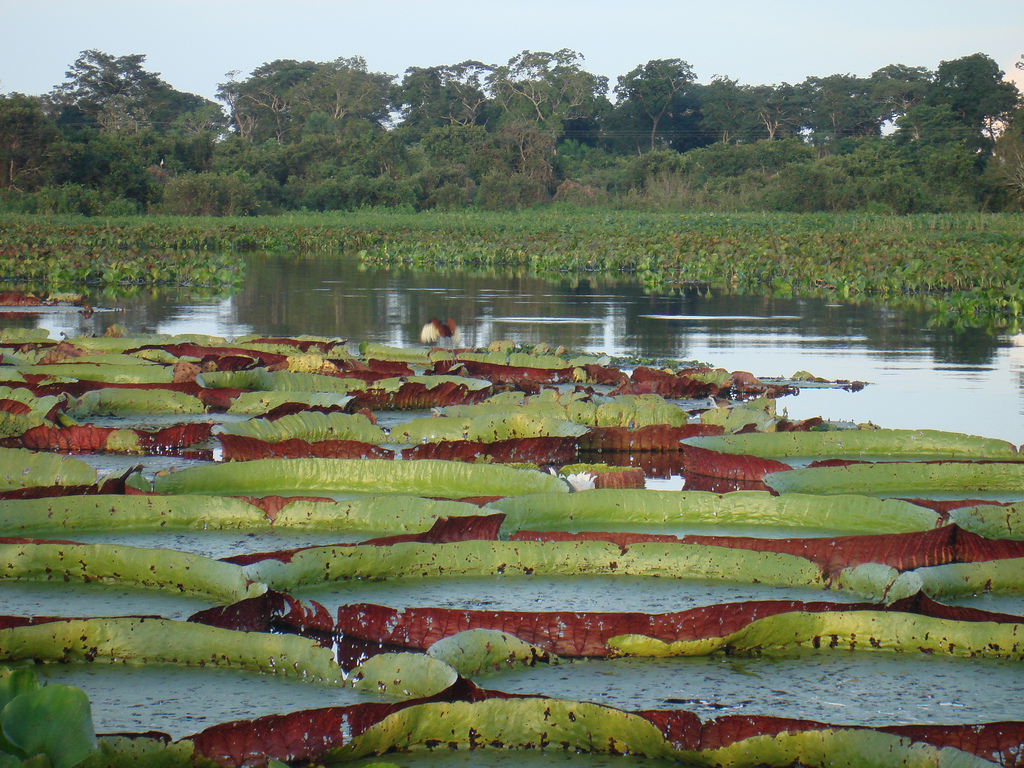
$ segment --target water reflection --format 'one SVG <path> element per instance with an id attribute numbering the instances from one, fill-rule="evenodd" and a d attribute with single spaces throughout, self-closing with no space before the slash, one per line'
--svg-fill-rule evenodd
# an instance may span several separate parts
<path id="1" fill-rule="evenodd" d="M 34 320 L 0 320 L 3 325 L 40 325 L 54 334 L 102 333 L 115 322 L 134 332 L 203 333 L 231 338 L 246 334 L 335 336 L 398 345 L 418 345 L 419 328 L 431 316 L 458 320 L 466 345 L 481 346 L 502 338 L 530 344 L 542 342 L 601 353 L 703 361 L 764 376 L 788 376 L 802 369 L 830 379 L 864 380 L 874 384 L 860 393 L 808 390 L 779 403 L 795 418 L 821 416 L 896 427 L 948 429 L 1024 442 L 1024 349 L 1005 337 L 927 328 L 926 314 L 869 303 L 838 303 L 828 298 L 734 297 L 703 286 L 688 286 L 671 294 L 647 294 L 636 284 L 597 275 L 550 281 L 523 273 L 493 271 L 442 272 L 361 267 L 355 260 L 318 255 L 271 255 L 251 257 L 244 290 L 230 298 L 197 298 L 184 291 L 164 291 L 116 300 L 94 297 L 93 304 L 110 308 L 86 318 L 76 313 L 49 313 Z"/>

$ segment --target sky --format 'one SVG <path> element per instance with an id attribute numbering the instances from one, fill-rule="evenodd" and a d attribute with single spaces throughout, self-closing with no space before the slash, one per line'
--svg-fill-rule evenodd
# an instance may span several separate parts
<path id="1" fill-rule="evenodd" d="M 861 0 L 849 3 L 798 0 L 713 2 L 688 0 L 620 1 L 517 0 L 513 2 L 450 0 L 335 0 L 0 0 L 0 91 L 42 95 L 64 81 L 66 71 L 84 49 L 96 49 L 112 55 L 144 54 L 146 70 L 157 73 L 175 89 L 214 99 L 219 84 L 235 70 L 241 80 L 262 64 L 279 58 L 324 62 L 351 56 L 364 56 L 369 69 L 401 77 L 407 68 L 454 64 L 469 59 L 500 65 L 524 50 L 553 51 L 566 47 L 584 55 L 584 69 L 608 77 L 613 88 L 617 77 L 652 59 L 679 58 L 689 63 L 701 84 L 723 75 L 747 85 L 797 83 L 808 77 L 847 74 L 864 77 L 891 63 L 935 69 L 941 62 L 980 52 L 989 55 L 1024 91 L 1024 72 L 1013 67 L 1024 52 L 1024 0 Z"/>

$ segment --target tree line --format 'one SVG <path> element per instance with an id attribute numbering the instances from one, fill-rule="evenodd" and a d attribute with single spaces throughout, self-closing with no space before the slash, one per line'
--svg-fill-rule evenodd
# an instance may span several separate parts
<path id="1" fill-rule="evenodd" d="M 940 63 L 936 70 L 894 63 L 864 77 L 836 74 L 792 84 L 748 85 L 720 75 L 703 84 L 683 59 L 654 59 L 611 81 L 585 70 L 583 55 L 564 48 L 555 52 L 524 51 L 500 66 L 476 61 L 406 70 L 402 77 L 370 70 L 360 56 L 326 62 L 275 60 L 242 77 L 230 72 L 213 101 L 177 90 L 145 67 L 145 56 L 84 51 L 47 95 L 0 94 L 0 210 L 41 213 L 234 215 L 389 206 L 418 210 L 475 207 L 503 210 L 551 203 L 670 210 L 872 211 L 893 213 L 1020 209 L 1024 202 L 1024 108 L 1020 93 L 990 57 L 980 53 Z"/>

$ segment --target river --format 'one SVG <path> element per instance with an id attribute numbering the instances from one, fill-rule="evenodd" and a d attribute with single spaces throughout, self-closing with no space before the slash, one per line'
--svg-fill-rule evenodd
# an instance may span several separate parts
<path id="1" fill-rule="evenodd" d="M 1024 443 L 1024 338 L 929 328 L 925 313 L 870 303 L 849 303 L 820 298 L 779 298 L 728 295 L 706 287 L 688 286 L 669 295 L 646 292 L 634 282 L 594 276 L 548 280 L 522 273 L 421 271 L 363 267 L 353 259 L 330 256 L 258 255 L 249 258 L 244 289 L 231 297 L 210 299 L 182 290 L 162 290 L 116 300 L 100 295 L 89 297 L 100 310 L 88 318 L 76 312 L 50 312 L 33 319 L 0 320 L 0 325 L 34 325 L 47 328 L 52 336 L 102 333 L 115 322 L 131 332 L 180 334 L 202 333 L 231 339 L 253 333 L 273 336 L 318 335 L 402 346 L 419 346 L 418 331 L 429 317 L 456 318 L 467 346 L 483 346 L 502 339 L 615 355 L 692 360 L 767 377 L 790 376 L 802 369 L 824 378 L 869 382 L 862 391 L 807 389 L 778 401 L 792 419 L 816 416 L 839 421 L 870 422 L 883 427 L 944 429 Z"/>

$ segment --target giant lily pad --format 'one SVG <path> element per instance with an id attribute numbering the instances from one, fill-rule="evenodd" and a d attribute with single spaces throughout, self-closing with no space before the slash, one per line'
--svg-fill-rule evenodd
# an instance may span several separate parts
<path id="1" fill-rule="evenodd" d="M 255 438 L 262 441 L 273 442 L 295 437 L 308 441 L 337 440 L 350 440 L 376 444 L 385 442 L 387 437 L 384 431 L 369 420 L 365 415 L 336 413 L 325 414 L 311 411 L 287 416 L 274 420 L 259 419 L 223 424 L 218 428 L 217 433 Z"/>
<path id="2" fill-rule="evenodd" d="M 558 663 L 558 658 L 544 649 L 526 642 L 511 634 L 495 630 L 483 629 L 470 629 L 446 637 L 434 643 L 427 650 L 428 654 L 446 662 L 461 674 L 471 676 L 506 667 L 521 665 L 531 666 L 539 662 Z"/>
<path id="3" fill-rule="evenodd" d="M 86 392 L 76 399 L 72 407 L 68 409 L 68 414 L 76 419 L 82 419 L 92 416 L 115 415 L 121 416 L 156 413 L 183 414 L 192 414 L 205 413 L 207 409 L 201 399 L 186 393 L 172 390 L 131 388 L 103 388 Z"/>
<path id="4" fill-rule="evenodd" d="M 308 408 L 340 409 L 353 399 L 351 395 L 326 392 L 270 391 L 257 391 L 253 392 L 243 392 L 234 399 L 227 411 L 230 414 L 259 416 L 286 404 L 300 404 Z"/>
<path id="5" fill-rule="evenodd" d="M 593 541 L 544 543 L 533 542 L 465 541 L 446 544 L 398 543 L 385 547 L 361 545 L 357 546 L 314 547 L 288 553 L 287 562 L 271 556 L 245 566 L 245 573 L 251 581 L 265 583 L 275 590 L 288 590 L 303 585 L 324 583 L 335 580 L 438 576 L 522 574 L 616 574 L 698 579 L 709 578 L 738 582 L 823 587 L 824 578 L 820 569 L 808 560 L 788 554 L 745 551 L 713 546 L 677 544 L 638 544 L 623 552 L 616 545 Z"/>
<path id="6" fill-rule="evenodd" d="M 490 505 L 506 513 L 506 528 L 512 530 L 526 528 L 592 530 L 599 526 L 659 523 L 668 523 L 698 526 L 759 525 L 780 528 L 851 533 L 887 533 L 926 530 L 940 525 L 940 516 L 934 512 L 906 501 L 851 495 L 827 497 L 795 493 L 774 496 L 766 492 L 744 491 L 722 494 L 694 491 L 679 492 L 646 490 L 641 491 L 609 489 L 569 495 L 531 495 L 494 501 Z M 789 476 L 788 471 L 777 476 Z"/>
<path id="7" fill-rule="evenodd" d="M 847 458 L 868 456 L 995 459 L 1004 460 L 1024 460 L 1014 445 L 1006 441 L 935 430 L 877 429 L 845 429 L 821 432 L 784 432 L 695 437 L 687 440 L 688 444 L 718 451 L 747 454 L 768 458 L 811 457 L 817 458 L 836 457 Z"/>
<path id="8" fill-rule="evenodd" d="M 238 667 L 261 673 L 293 676 L 312 682 L 341 685 L 343 676 L 330 651 L 303 637 L 265 633 L 250 633 L 186 622 L 140 617 L 59 620 L 31 625 L 0 629 L 0 659 L 10 660 L 33 659 L 51 662 L 75 661 L 142 664 L 147 663 L 175 663 L 184 665 Z"/>
<path id="9" fill-rule="evenodd" d="M 227 497 L 209 496 L 97 495 L 11 500 L 0 500 L 0 530 L 9 535 L 39 534 L 45 532 L 114 528 L 125 529 L 182 529 L 265 528 L 269 524 L 264 510 L 243 500 Z"/>
<path id="10" fill-rule="evenodd" d="M 67 485 L 88 485 L 96 482 L 96 471 L 88 465 L 76 459 L 65 456 L 60 456 L 17 449 L 0 448 L 0 490 L 10 490 L 34 486 Z"/>
<path id="11" fill-rule="evenodd" d="M 865 493 L 880 495 L 896 495 L 931 494 L 950 492 L 1002 492 L 1021 493 L 1024 488 L 1024 462 L 941 461 L 937 462 L 886 462 L 803 468 L 766 475 L 763 481 L 775 491 L 782 493 L 816 493 L 820 494 Z"/>
<path id="12" fill-rule="evenodd" d="M 173 379 L 173 371 L 168 367 L 144 363 L 141 359 L 135 358 L 139 364 L 130 364 L 112 365 L 90 362 L 24 366 L 17 370 L 25 376 L 38 376 L 48 379 L 54 379 L 65 377 L 90 381 L 137 384 L 152 383 L 171 383 Z"/>
<path id="13" fill-rule="evenodd" d="M 386 695 L 393 698 L 419 698 L 436 694 L 450 687 L 458 679 L 458 674 L 454 668 L 440 659 L 426 654 L 396 653 L 386 653 L 373 656 L 351 672 L 352 685 L 357 689 Z"/>
<path id="14" fill-rule="evenodd" d="M 250 583 L 237 566 L 197 555 L 169 550 L 159 550 L 116 545 L 6 539 L 0 542 L 0 557 L 5 564 L 0 579 L 102 582 L 173 590 L 177 592 L 203 595 L 215 600 L 232 602 L 265 589 L 263 585 Z"/>
<path id="15" fill-rule="evenodd" d="M 705 655 L 728 647 L 732 653 L 763 653 L 799 647 L 825 651 L 839 649 L 846 651 L 855 649 L 901 651 L 911 650 L 971 657 L 984 656 L 1024 660 L 1024 640 L 1020 638 L 1021 625 L 978 622 L 960 622 L 895 612 L 849 611 L 801 612 L 777 614 L 756 620 L 737 632 L 721 637 L 669 642 L 632 635 L 611 638 L 608 643 L 613 653 L 651 656 L 674 655 Z"/>
<path id="16" fill-rule="evenodd" d="M 447 440 L 465 440 L 483 442 L 495 442 L 503 440 L 542 437 L 579 437 L 587 433 L 587 428 L 563 418 L 539 417 L 527 412 L 506 411 L 480 415 L 467 419 L 450 417 L 413 419 L 392 430 L 392 439 L 397 442 L 402 441 L 414 444 Z"/>
<path id="17" fill-rule="evenodd" d="M 568 486 L 561 480 L 536 470 L 518 469 L 497 465 L 474 465 L 436 460 L 407 462 L 378 459 L 355 460 L 333 459 L 268 459 L 241 463 L 221 464 L 196 467 L 154 478 L 154 490 L 161 493 L 209 493 L 229 495 L 324 493 L 398 493 L 453 498 L 472 496 L 504 496 L 545 491 L 568 492 Z"/>

